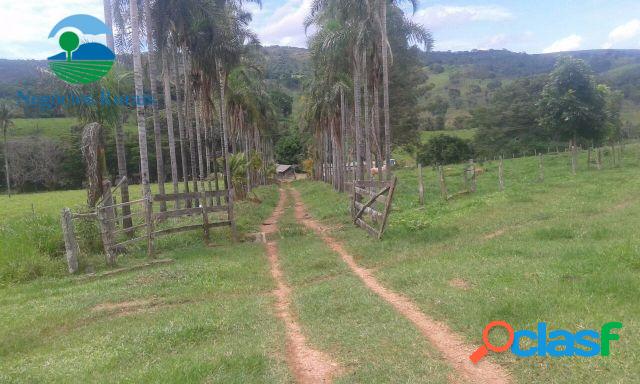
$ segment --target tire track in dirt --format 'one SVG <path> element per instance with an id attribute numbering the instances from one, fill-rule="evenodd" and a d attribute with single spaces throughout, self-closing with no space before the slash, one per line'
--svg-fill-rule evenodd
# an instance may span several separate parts
<path id="1" fill-rule="evenodd" d="M 286 358 L 297 382 L 302 384 L 325 383 L 331 383 L 333 378 L 339 371 L 338 365 L 332 361 L 328 355 L 309 346 L 304 335 L 291 310 L 291 288 L 286 284 L 279 260 L 277 242 L 269 239 L 265 246 L 270 265 L 271 273 L 278 286 L 274 292 L 276 299 L 276 315 L 285 323 L 286 333 Z M 287 196 L 284 190 L 280 189 L 280 195 L 278 203 L 272 215 L 262 226 L 262 231 L 267 239 L 278 230 L 277 223 L 284 212 Z"/>
<path id="2" fill-rule="evenodd" d="M 437 348 L 444 358 L 454 369 L 458 375 L 464 382 L 484 384 L 506 384 L 512 382 L 508 372 L 499 365 L 485 359 L 475 366 L 468 357 L 474 352 L 475 348 L 465 343 L 462 337 L 454 332 L 445 324 L 429 317 L 422 312 L 415 303 L 406 297 L 395 292 L 383 286 L 373 275 L 370 271 L 358 265 L 353 258 L 344 248 L 341 243 L 328 235 L 326 229 L 307 214 L 306 208 L 297 190 L 291 189 L 295 202 L 295 214 L 298 221 L 316 232 L 331 249 L 340 255 L 343 260 L 368 288 L 386 301 L 407 319 L 411 321 L 433 346 Z"/>

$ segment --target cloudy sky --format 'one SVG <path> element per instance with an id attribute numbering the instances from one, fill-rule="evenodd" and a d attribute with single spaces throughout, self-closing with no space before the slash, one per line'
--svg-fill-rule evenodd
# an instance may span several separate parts
<path id="1" fill-rule="evenodd" d="M 507 49 L 520 52 L 537 53 L 584 49 L 611 48 L 640 49 L 640 0 L 465 0 L 431 1 L 419 0 L 419 9 L 411 17 L 431 30 L 436 41 L 436 50 Z M 72 14 L 84 13 L 103 18 L 102 0 L 0 0 L 0 58 L 22 58 L 43 59 L 59 51 L 54 39 L 46 40 L 51 28 L 61 19 Z M 252 26 L 258 33 L 264 45 L 284 45 L 306 47 L 306 38 L 302 23 L 308 11 L 311 0 L 263 0 L 262 8 L 252 4 L 247 6 L 252 11 L 254 18 Z"/>

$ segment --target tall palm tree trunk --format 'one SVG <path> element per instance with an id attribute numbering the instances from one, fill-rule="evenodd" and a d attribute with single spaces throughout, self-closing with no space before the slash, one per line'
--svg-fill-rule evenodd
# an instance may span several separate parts
<path id="1" fill-rule="evenodd" d="M 186 140 L 186 136 L 184 120 L 184 112 L 182 100 L 182 88 L 179 81 L 180 75 L 179 67 L 176 55 L 174 50 L 173 55 L 173 71 L 172 75 L 176 89 L 176 107 L 178 114 L 179 140 L 182 173 L 184 186 L 184 192 L 189 193 L 188 168 L 186 149 L 185 140 Z M 190 202 L 188 199 L 187 202 L 190 206 Z"/>
<path id="2" fill-rule="evenodd" d="M 383 103 L 384 125 L 384 134 L 385 140 L 384 147 L 386 166 L 386 176 L 387 180 L 391 180 L 391 137 L 390 114 L 389 89 L 389 65 L 387 21 L 387 1 L 383 0 L 380 3 L 380 11 L 382 27 L 382 55 L 383 77 Z"/>
<path id="3" fill-rule="evenodd" d="M 231 176 L 228 158 L 228 123 L 227 116 L 226 99 L 225 95 L 226 91 L 226 82 L 227 76 L 220 59 L 217 59 L 216 62 L 220 92 L 221 103 L 220 103 L 222 122 L 222 145 L 225 169 L 227 192 L 228 190 L 228 214 L 231 225 L 232 235 L 235 239 L 236 235 L 236 231 L 233 206 L 233 193 L 231 183 Z"/>
<path id="4" fill-rule="evenodd" d="M 108 31 L 106 35 L 106 40 L 107 46 L 111 51 L 115 52 L 115 47 L 113 33 L 113 21 L 111 4 L 111 0 L 103 0 L 103 4 L 105 21 Z"/>
<path id="5" fill-rule="evenodd" d="M 341 168 L 342 176 L 342 182 L 340 186 L 340 191 L 344 191 L 345 187 L 345 163 L 349 161 L 348 153 L 347 136 L 347 109 L 344 91 L 341 87 L 340 92 L 340 96 L 341 134 L 341 153 L 342 163 L 343 167 Z"/>
<path id="6" fill-rule="evenodd" d="M 195 96 L 194 108 L 196 127 L 197 154 L 198 160 L 199 177 L 202 191 L 205 191 L 204 182 L 205 176 L 204 163 L 203 159 L 204 155 L 203 151 L 202 134 L 202 126 L 201 103 L 200 99 L 198 95 Z"/>
<path id="7" fill-rule="evenodd" d="M 185 100 L 185 121 L 189 142 L 190 150 L 191 172 L 193 187 L 193 191 L 198 192 L 199 190 L 197 180 L 197 161 L 196 157 L 197 151 L 195 136 L 193 129 L 193 121 L 191 118 L 191 102 L 193 102 L 193 96 L 191 90 L 191 84 L 189 78 L 189 62 L 185 54 L 184 61 L 184 78 Z"/>
<path id="8" fill-rule="evenodd" d="M 380 114 L 379 91 L 379 77 L 377 74 L 374 79 L 373 86 L 373 119 L 372 132 L 375 139 L 374 142 L 376 150 L 378 161 L 378 169 L 382 166 L 383 162 L 382 149 L 380 143 L 381 139 L 380 124 Z M 383 175 L 380 169 L 378 175 L 379 181 L 382 181 Z"/>
<path id="9" fill-rule="evenodd" d="M 363 158 L 362 158 L 364 150 L 364 143 L 361 130 L 361 82 L 360 73 L 361 69 L 359 63 L 360 59 L 356 49 L 354 56 L 354 71 L 353 75 L 354 81 L 354 126 L 355 132 L 356 166 L 357 178 L 361 180 L 364 179 Z"/>
<path id="10" fill-rule="evenodd" d="M 140 173 L 144 197 L 150 199 L 151 193 L 149 178 L 149 174 L 148 157 L 144 102 L 143 71 L 140 50 L 140 43 L 137 1 L 129 1 L 130 8 L 132 35 L 133 61 L 134 65 L 134 79 L 136 99 L 136 109 L 140 157 Z"/>
<path id="11" fill-rule="evenodd" d="M 173 119 L 173 110 L 170 79 L 170 72 L 168 62 L 168 56 L 170 50 L 166 49 L 162 54 L 162 60 L 163 82 L 165 105 L 165 112 L 167 120 L 167 127 L 168 135 L 171 170 L 171 175 L 174 194 L 178 194 L 179 190 L 178 181 L 179 183 L 177 164 L 175 137 Z M 175 198 L 176 209 L 179 209 L 180 201 L 177 197 Z"/>
<path id="12" fill-rule="evenodd" d="M 118 175 L 120 179 L 127 177 L 127 168 L 125 144 L 125 136 L 122 122 L 118 122 L 115 127 L 116 133 L 115 137 L 118 172 Z M 130 183 L 126 180 L 120 187 L 122 204 L 130 201 L 128 184 Z M 131 215 L 131 210 L 129 205 L 123 205 L 122 210 L 122 215 L 126 217 Z M 132 217 L 123 219 L 123 228 L 127 229 L 132 226 Z M 130 232 L 128 236 L 133 236 L 134 232 Z"/>
<path id="13" fill-rule="evenodd" d="M 361 71 L 363 82 L 363 96 L 364 100 L 363 104 L 364 110 L 364 129 L 363 129 L 365 145 L 366 173 L 366 178 L 370 179 L 370 171 L 372 168 L 371 144 L 370 123 L 371 121 L 369 107 L 369 91 L 367 67 L 367 62 L 366 49 L 363 49 L 362 62 L 362 71 Z"/>
<path id="14" fill-rule="evenodd" d="M 157 178 L 159 194 L 165 196 L 165 178 L 164 161 L 162 149 L 162 134 L 160 124 L 160 118 L 157 101 L 158 99 L 158 92 L 157 75 L 155 54 L 153 46 L 152 29 L 152 22 L 150 14 L 149 0 L 144 0 L 143 5 L 143 10 L 146 23 L 146 40 L 147 46 L 148 68 L 151 92 L 151 96 L 154 101 L 152 104 L 152 118 L 153 122 L 156 157 Z M 166 211 L 166 201 L 160 201 L 160 211 Z"/>

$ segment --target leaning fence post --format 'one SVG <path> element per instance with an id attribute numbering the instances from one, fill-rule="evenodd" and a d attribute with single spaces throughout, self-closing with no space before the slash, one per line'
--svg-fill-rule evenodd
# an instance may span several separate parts
<path id="1" fill-rule="evenodd" d="M 601 148 L 598 148 L 597 151 L 597 169 L 600 170 L 602 169 L 602 152 Z"/>
<path id="2" fill-rule="evenodd" d="M 441 194 L 444 200 L 448 200 L 448 193 L 446 185 L 445 177 L 444 173 L 443 168 L 442 166 L 438 166 L 439 184 L 440 184 Z"/>
<path id="3" fill-rule="evenodd" d="M 502 154 L 500 157 L 499 170 L 498 175 L 499 173 L 499 185 L 500 191 L 504 191 L 505 187 L 504 180 L 504 160 Z"/>
<path id="4" fill-rule="evenodd" d="M 424 192 L 425 192 L 424 188 L 423 173 L 422 166 L 419 162 L 418 166 L 419 186 L 419 201 L 420 205 L 424 205 Z"/>
<path id="5" fill-rule="evenodd" d="M 69 208 L 64 208 L 62 211 L 62 225 L 68 268 L 69 273 L 74 275 L 78 270 L 78 260 L 80 252 L 79 246 L 76 240 L 72 214 Z"/>
<path id="6" fill-rule="evenodd" d="M 471 174 L 471 192 L 474 193 L 476 192 L 477 188 L 477 182 L 476 173 L 475 164 L 473 159 L 470 159 L 470 169 L 469 167 Z"/>
<path id="7" fill-rule="evenodd" d="M 154 256 L 153 231 L 154 233 L 153 209 L 153 205 L 152 201 L 150 197 L 145 197 L 144 205 L 145 209 L 145 225 L 147 233 L 147 254 L 149 258 L 153 258 Z"/>

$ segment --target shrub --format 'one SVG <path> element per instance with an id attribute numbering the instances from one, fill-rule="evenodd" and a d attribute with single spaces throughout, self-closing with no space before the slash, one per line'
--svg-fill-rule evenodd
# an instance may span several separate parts
<path id="1" fill-rule="evenodd" d="M 65 264 L 63 260 L 64 246 L 60 225 L 58 219 L 52 216 L 42 215 L 33 215 L 6 223 L 0 224 L 0 285 L 28 281 L 43 276 L 56 276 L 64 274 Z"/>
<path id="2" fill-rule="evenodd" d="M 461 138 L 447 135 L 439 135 L 432 138 L 425 144 L 419 147 L 417 155 L 417 161 L 421 164 L 425 165 L 450 164 L 462 162 L 472 158 L 474 153 L 472 148 L 470 142 Z"/>

